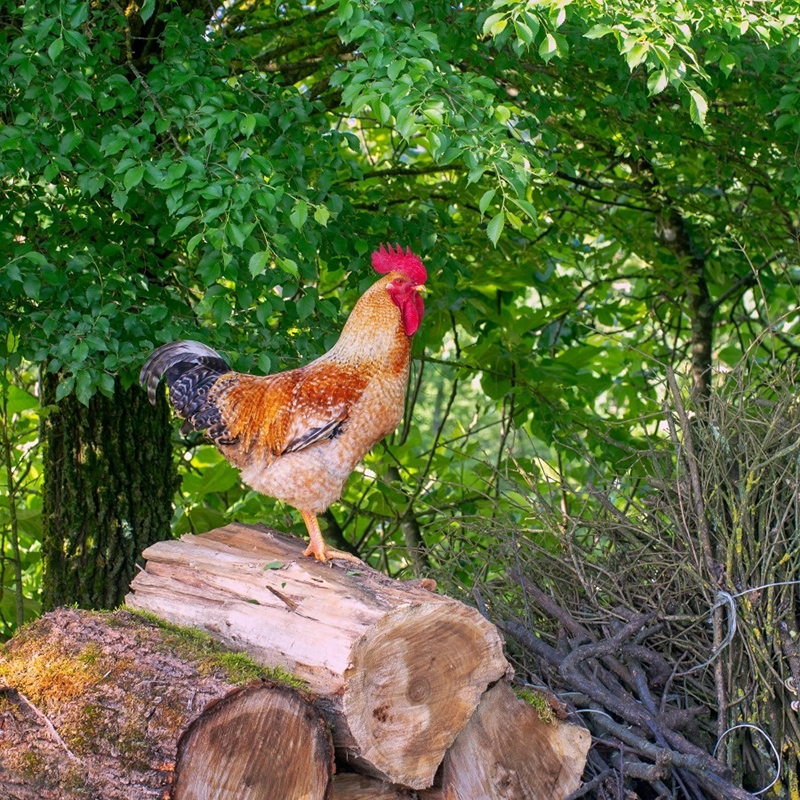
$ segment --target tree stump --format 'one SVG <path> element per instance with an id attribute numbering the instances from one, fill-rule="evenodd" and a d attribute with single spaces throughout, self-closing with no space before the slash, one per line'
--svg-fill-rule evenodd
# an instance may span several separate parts
<path id="1" fill-rule="evenodd" d="M 201 628 L 232 648 L 244 650 L 258 663 L 281 666 L 306 681 L 331 723 L 339 759 L 388 782 L 419 789 L 430 786 L 444 755 L 472 714 L 487 686 L 502 677 L 508 669 L 498 631 L 474 609 L 416 586 L 395 581 L 369 567 L 329 566 L 301 556 L 304 542 L 265 528 L 233 524 L 206 534 L 158 543 L 145 550 L 146 569 L 134 578 L 127 601 L 131 607 L 150 611 L 173 623 Z"/>
<path id="2" fill-rule="evenodd" d="M 487 797 L 496 800 L 561 800 L 579 787 L 592 735 L 587 729 L 554 721 L 550 723 L 542 721 L 538 710 L 516 696 L 509 684 L 503 680 L 485 693 L 475 713 L 446 755 L 437 789 L 420 793 L 421 800 L 480 800 Z"/>
<path id="3" fill-rule="evenodd" d="M 258 682 L 235 690 L 208 704 L 182 735 L 178 744 L 171 800 L 230 800 L 284 800 L 297 797 L 306 800 L 322 800 L 326 798 L 334 767 L 334 751 L 324 718 L 311 704 L 292 689 L 267 682 Z"/>

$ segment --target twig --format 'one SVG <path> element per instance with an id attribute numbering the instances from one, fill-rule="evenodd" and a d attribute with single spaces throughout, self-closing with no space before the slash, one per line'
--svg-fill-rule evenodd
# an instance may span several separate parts
<path id="1" fill-rule="evenodd" d="M 40 710 L 21 692 L 17 689 L 11 689 L 7 690 L 16 694 L 23 702 L 43 723 L 46 727 L 52 739 L 64 750 L 68 757 L 77 762 L 82 763 L 81 759 L 72 752 L 61 737 L 53 724 L 47 716 Z"/>

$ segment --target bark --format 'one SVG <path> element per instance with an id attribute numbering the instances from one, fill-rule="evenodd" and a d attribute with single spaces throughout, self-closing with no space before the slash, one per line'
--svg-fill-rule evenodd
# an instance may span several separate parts
<path id="1" fill-rule="evenodd" d="M 44 383 L 44 405 L 54 408 L 42 421 L 44 475 L 43 500 L 43 608 L 48 609 L 73 603 L 85 608 L 112 608 L 121 604 L 136 569 L 136 561 L 142 550 L 152 543 L 169 537 L 173 498 L 178 479 L 172 455 L 171 427 L 166 400 L 161 392 L 155 409 L 139 387 L 122 388 L 118 380 L 112 400 L 97 392 L 85 407 L 72 394 L 55 405 L 56 376 L 49 375 Z"/>
<path id="2" fill-rule="evenodd" d="M 235 688 L 234 679 L 208 644 L 165 630 L 126 611 L 103 614 L 61 608 L 28 625 L 0 650 L 0 797 L 33 800 L 74 800 L 99 797 L 108 800 L 154 800 L 170 787 L 178 737 L 195 716 L 210 702 Z"/>
<path id="3" fill-rule="evenodd" d="M 295 797 L 307 800 L 325 800 L 329 795 L 329 787 L 334 767 L 334 751 L 324 717 L 295 690 L 266 682 L 255 682 L 208 704 L 179 740 L 171 800 L 194 800 L 198 798 L 235 798 L 239 800 L 281 800 Z"/>
<path id="4" fill-rule="evenodd" d="M 435 790 L 422 793 L 422 800 L 466 800 L 489 797 L 499 800 L 561 800 L 579 787 L 591 740 L 590 732 L 584 728 L 553 721 L 542 721 L 539 710 L 517 697 L 508 683 L 500 682 L 486 693 L 472 718 L 445 757 L 441 778 Z"/>
<path id="5" fill-rule="evenodd" d="M 487 686 L 502 677 L 508 668 L 498 631 L 474 609 L 416 586 L 394 581 L 365 565 L 356 569 L 325 565 L 301 556 L 303 542 L 267 529 L 233 524 L 217 531 L 151 546 L 145 553 L 147 568 L 134 579 L 128 605 L 150 611 L 174 623 L 202 628 L 223 643 L 245 651 L 258 663 L 280 666 L 304 680 L 329 719 L 340 760 L 382 779 L 417 789 L 430 786 L 445 752 L 469 719 Z"/>

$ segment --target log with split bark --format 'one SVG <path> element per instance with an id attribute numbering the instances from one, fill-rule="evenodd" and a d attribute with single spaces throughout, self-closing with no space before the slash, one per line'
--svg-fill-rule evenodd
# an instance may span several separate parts
<path id="1" fill-rule="evenodd" d="M 281 666 L 304 681 L 330 721 L 339 759 L 360 771 L 416 790 L 429 787 L 445 754 L 474 711 L 487 687 L 504 676 L 508 669 L 498 631 L 474 609 L 418 586 L 400 583 L 368 567 L 325 565 L 301 556 L 303 544 L 298 540 L 265 528 L 233 524 L 213 532 L 156 544 L 145 550 L 146 569 L 134 579 L 127 601 L 131 607 L 148 611 L 177 624 L 201 628 L 230 647 L 243 650 L 260 663 Z"/>
<path id="2" fill-rule="evenodd" d="M 141 800 L 165 797 L 177 774 L 176 798 L 195 798 L 326 798 L 333 771 L 333 751 L 326 722 L 305 694 L 273 681 L 251 681 L 260 668 L 191 631 L 173 630 L 126 611 L 102 613 L 60 609 L 27 626 L 0 650 L 0 797 L 21 800 L 76 800 L 90 796 L 107 800 Z M 236 688 L 239 681 L 247 682 L 246 688 Z"/>

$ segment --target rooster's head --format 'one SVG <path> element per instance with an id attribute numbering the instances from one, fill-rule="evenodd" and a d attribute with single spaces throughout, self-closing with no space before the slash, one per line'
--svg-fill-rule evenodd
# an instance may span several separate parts
<path id="1" fill-rule="evenodd" d="M 427 272 L 422 262 L 408 247 L 405 253 L 400 245 L 383 245 L 372 254 L 372 266 L 379 274 L 394 274 L 387 286 L 387 290 L 392 300 L 400 309 L 404 330 L 407 336 L 412 336 L 419 327 L 424 313 L 424 304 L 420 294 L 424 289 L 424 285 L 427 279 Z"/>

